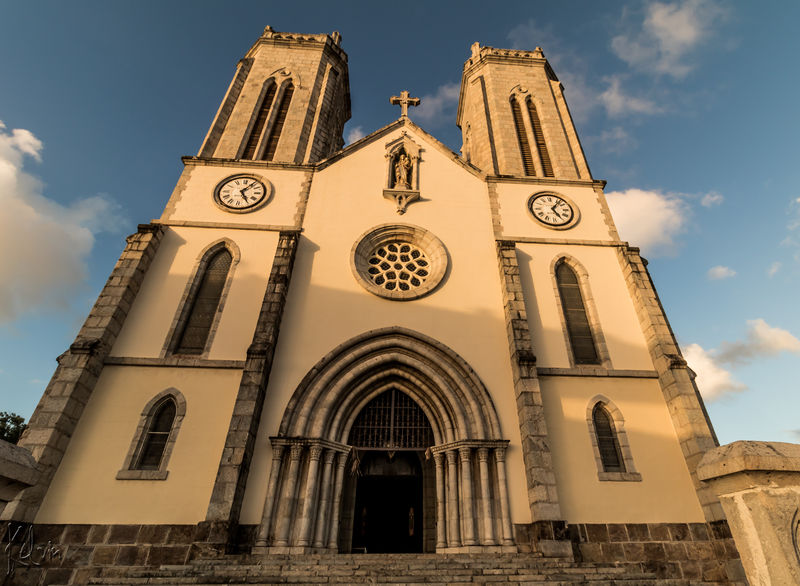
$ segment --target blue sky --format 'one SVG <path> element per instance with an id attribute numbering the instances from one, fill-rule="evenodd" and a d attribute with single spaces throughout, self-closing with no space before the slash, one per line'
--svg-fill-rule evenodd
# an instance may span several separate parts
<path id="1" fill-rule="evenodd" d="M 349 57 L 353 117 L 344 131 L 350 141 L 395 119 L 399 114 L 387 99 L 405 88 L 424 101 L 410 116 L 456 151 L 462 145 L 454 115 L 461 69 L 472 44 L 531 49 L 540 44 L 562 82 L 595 178 L 608 180 L 607 194 L 624 239 L 641 247 L 674 330 L 694 370 L 721 442 L 747 439 L 797 441 L 800 403 L 795 376 L 800 362 L 800 312 L 796 311 L 800 274 L 799 76 L 795 57 L 800 47 L 795 28 L 800 19 L 800 4 L 682 0 L 667 2 L 440 2 L 401 4 L 366 2 L 315 3 L 257 2 L 7 2 L 0 9 L 0 202 L 0 271 L 0 408 L 30 416 L 55 367 L 55 358 L 68 347 L 136 224 L 158 217 L 181 171 L 180 156 L 196 154 L 238 61 L 268 23 L 277 30 L 312 33 L 340 31 Z"/>

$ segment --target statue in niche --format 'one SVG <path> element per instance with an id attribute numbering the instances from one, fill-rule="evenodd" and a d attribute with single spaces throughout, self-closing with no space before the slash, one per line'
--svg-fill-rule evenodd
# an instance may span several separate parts
<path id="1" fill-rule="evenodd" d="M 411 161 L 405 152 L 401 152 L 396 161 L 394 169 L 395 179 L 394 189 L 410 189 L 409 176 L 412 166 Z"/>

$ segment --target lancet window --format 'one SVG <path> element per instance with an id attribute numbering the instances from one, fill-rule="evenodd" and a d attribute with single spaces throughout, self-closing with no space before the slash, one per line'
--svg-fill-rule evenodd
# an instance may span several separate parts
<path id="1" fill-rule="evenodd" d="M 516 132 L 519 143 L 525 176 L 536 176 L 532 153 L 528 139 L 522 116 L 522 111 L 519 104 L 513 96 L 511 102 L 512 113 Z"/>
<path id="2" fill-rule="evenodd" d="M 600 361 L 592 331 L 588 318 L 579 282 L 576 273 L 567 263 L 562 260 L 557 264 L 555 272 L 557 285 L 566 324 L 567 332 L 575 364 L 599 364 Z"/>
<path id="3" fill-rule="evenodd" d="M 177 341 L 174 345 L 174 353 L 181 354 L 202 354 L 205 349 L 227 279 L 232 260 L 232 256 L 226 247 L 210 251 L 206 262 L 201 262 L 201 266 L 198 271 L 199 283 L 188 301 L 188 308 L 182 321 Z"/>
<path id="4" fill-rule="evenodd" d="M 531 98 L 527 97 L 526 103 L 531 122 L 535 144 L 536 144 L 543 171 L 544 177 L 554 177 L 553 169 L 545 140 L 539 116 Z"/>

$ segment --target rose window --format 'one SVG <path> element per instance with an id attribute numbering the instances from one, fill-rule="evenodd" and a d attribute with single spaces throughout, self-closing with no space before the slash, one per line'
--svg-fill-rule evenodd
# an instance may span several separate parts
<path id="1" fill-rule="evenodd" d="M 370 267 L 367 271 L 374 283 L 390 291 L 397 289 L 407 291 L 420 286 L 428 280 L 430 263 L 423 250 L 408 242 L 396 241 L 379 247 L 368 260 Z"/>
<path id="2" fill-rule="evenodd" d="M 363 235 L 354 245 L 351 260 L 351 265 L 354 275 L 362 286 L 375 295 L 395 300 L 408 300 L 420 297 L 433 290 L 442 281 L 448 264 L 447 254 L 440 240 L 429 232 L 416 226 L 397 224 L 388 224 L 379 227 Z"/>

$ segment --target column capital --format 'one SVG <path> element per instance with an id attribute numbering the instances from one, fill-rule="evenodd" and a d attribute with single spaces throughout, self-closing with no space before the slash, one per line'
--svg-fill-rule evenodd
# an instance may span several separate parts
<path id="1" fill-rule="evenodd" d="M 292 443 L 291 446 L 290 456 L 291 460 L 296 461 L 300 459 L 302 455 L 304 448 L 303 444 L 299 443 Z"/>
<path id="2" fill-rule="evenodd" d="M 480 462 L 486 462 L 488 461 L 489 449 L 486 447 L 480 447 L 477 449 L 478 457 Z"/>
<path id="3" fill-rule="evenodd" d="M 324 456 L 323 460 L 326 465 L 328 465 L 332 464 L 337 452 L 333 450 L 329 449 L 327 449 L 324 454 Z"/>
<path id="4" fill-rule="evenodd" d="M 434 462 L 436 467 L 442 467 L 444 463 L 444 457 L 445 459 L 444 453 L 440 452 L 436 452 L 433 454 Z"/>
<path id="5" fill-rule="evenodd" d="M 284 445 L 278 444 L 272 446 L 272 457 L 273 461 L 277 461 L 281 459 L 283 455 L 284 449 Z"/>
<path id="6" fill-rule="evenodd" d="M 462 446 L 458 448 L 459 455 L 462 462 L 467 462 L 470 460 L 472 449 L 470 446 Z"/>
<path id="7" fill-rule="evenodd" d="M 506 448 L 504 447 L 497 447 L 495 448 L 494 449 L 495 459 L 499 462 L 504 462 Z"/>
<path id="8" fill-rule="evenodd" d="M 320 459 L 322 455 L 323 451 L 323 447 L 319 445 L 312 445 L 310 448 L 310 459 L 316 461 Z"/>

